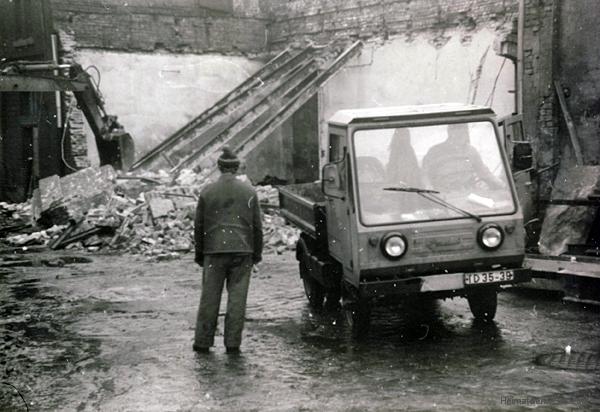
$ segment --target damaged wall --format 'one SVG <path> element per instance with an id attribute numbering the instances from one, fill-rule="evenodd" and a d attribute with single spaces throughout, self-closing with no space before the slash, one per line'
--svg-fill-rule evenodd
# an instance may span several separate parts
<path id="1" fill-rule="evenodd" d="M 115 0 L 99 5 L 89 0 L 70 2 L 52 0 L 57 13 L 56 24 L 63 33 L 63 44 L 72 44 L 76 51 L 74 58 L 84 65 L 95 64 L 103 74 L 102 89 L 110 112 L 116 114 L 136 140 L 138 154 L 145 152 L 214 102 L 258 67 L 258 63 L 238 57 L 199 56 L 195 58 L 182 52 L 205 53 L 212 50 L 224 53 L 263 49 L 266 39 L 256 37 L 269 32 L 270 49 L 281 48 L 294 41 L 308 37 L 318 42 L 325 42 L 337 37 L 377 38 L 366 47 L 360 60 L 333 79 L 323 92 L 321 112 L 309 117 L 299 113 L 290 120 L 249 159 L 249 173 L 256 182 L 271 177 L 289 181 L 317 179 L 319 167 L 317 142 L 307 132 L 320 118 L 323 135 L 323 122 L 336 110 L 341 108 L 451 101 L 491 104 L 502 114 L 511 113 L 512 101 L 506 90 L 512 87 L 512 63 L 496 56 L 492 43 L 509 27 L 515 2 L 485 2 L 469 8 L 466 1 L 446 1 L 443 9 L 438 3 L 395 1 L 384 4 L 367 1 L 343 2 L 339 0 L 316 1 L 310 0 L 285 2 L 262 0 L 236 0 L 231 3 L 231 12 L 198 8 L 196 2 L 180 0 L 167 9 L 159 4 L 160 0 L 128 2 L 126 6 Z M 211 41 L 214 37 L 200 26 L 226 31 L 228 36 L 221 36 L 224 45 L 216 47 Z M 305 155 L 286 156 L 291 148 Z M 281 161 L 276 166 L 272 161 L 275 155 Z M 156 49 L 175 53 L 153 53 Z M 223 88 L 218 94 L 210 89 Z M 213 66 L 217 71 L 207 75 Z M 301 169 L 298 174 L 288 169 Z"/>
<path id="2" fill-rule="evenodd" d="M 498 38 L 498 32 L 491 29 L 483 29 L 476 32 L 465 32 L 460 30 L 446 31 L 447 40 L 443 46 L 437 45 L 432 34 L 421 33 L 413 38 L 399 38 L 380 44 L 370 44 L 364 48 L 361 56 L 346 66 L 322 91 L 322 108 L 323 120 L 321 138 L 326 139 L 325 122 L 337 110 L 346 108 L 392 106 L 411 104 L 428 104 L 444 102 L 457 102 L 491 106 L 499 116 L 510 115 L 514 110 L 514 66 L 511 61 L 497 55 L 494 49 L 494 44 Z"/>
<path id="3" fill-rule="evenodd" d="M 326 86 L 321 93 L 321 139 L 326 137 L 325 125 L 328 118 L 337 110 L 347 108 L 450 102 L 472 103 L 491 106 L 500 117 L 514 112 L 514 63 L 498 55 L 500 41 L 512 30 L 518 7 L 517 0 L 505 1 L 424 0 L 420 1 L 397 0 L 384 2 L 364 0 L 343 1 L 339 0 L 297 0 L 285 2 L 266 0 L 266 9 L 274 21 L 270 27 L 269 45 L 277 49 L 291 42 L 307 40 L 320 44 L 335 38 L 362 39 L 367 43 L 361 55 L 343 68 Z"/>
<path id="4" fill-rule="evenodd" d="M 79 47 L 127 51 L 166 51 L 182 53 L 203 53 L 207 52 L 234 53 L 251 53 L 261 52 L 266 44 L 266 20 L 257 17 L 234 15 L 232 1 L 180 0 L 175 1 L 153 0 L 104 0 L 100 2 L 93 0 L 51 0 L 55 24 L 73 36 Z"/>
<path id="5" fill-rule="evenodd" d="M 600 160 L 600 145 L 598 138 L 600 130 L 600 102 L 598 98 L 600 86 L 600 47 L 595 40 L 600 33 L 597 22 L 600 17 L 600 9 L 595 1 L 585 0 L 574 2 L 555 0 L 525 0 L 524 45 L 524 122 L 527 136 L 534 144 L 538 169 L 552 168 L 539 176 L 539 198 L 550 198 L 554 178 L 558 172 L 556 165 L 563 161 L 572 161 L 573 157 L 564 150 L 571 151 L 568 132 L 555 91 L 554 81 L 559 79 L 566 93 L 566 103 L 573 118 L 582 149 L 585 164 L 598 165 Z"/>
<path id="6" fill-rule="evenodd" d="M 559 46 L 558 51 L 558 64 L 556 77 L 568 91 L 567 104 L 574 121 L 577 132 L 582 148 L 584 164 L 591 165 L 600 165 L 600 42 L 596 39 L 600 39 L 600 8 L 598 2 L 593 0 L 578 0 L 577 2 L 567 1 L 560 2 L 558 13 L 559 26 L 558 31 Z M 566 128 L 564 124 L 560 125 L 561 135 L 566 135 Z"/>
<path id="7" fill-rule="evenodd" d="M 265 9 L 274 21 L 270 26 L 270 44 L 276 47 L 301 39 L 309 38 L 316 42 L 326 42 L 333 38 L 365 38 L 378 37 L 385 39 L 397 35 L 409 35 L 422 31 L 436 31 L 439 43 L 448 41 L 444 31 L 448 29 L 461 28 L 470 31 L 488 24 L 503 26 L 517 10 L 517 0 L 421 0 L 417 1 L 407 0 L 292 0 L 288 1 L 265 0 Z"/>
<path id="8" fill-rule="evenodd" d="M 137 155 L 145 153 L 203 111 L 257 70 L 265 62 L 256 52 L 264 52 L 266 45 L 266 21 L 263 17 L 262 4 L 259 0 L 236 0 L 220 3 L 221 10 L 199 7 L 198 3 L 211 3 L 206 1 L 179 0 L 175 3 L 158 0 L 106 1 L 101 4 L 87 0 L 67 1 L 52 0 L 55 18 L 55 26 L 60 32 L 63 58 L 80 63 L 83 67 L 96 66 L 101 74 L 100 88 L 105 98 L 107 111 L 118 116 L 120 121 L 135 139 Z M 275 178 L 290 181 L 294 180 L 291 134 L 291 123 L 287 123 L 262 144 L 259 150 L 248 159 L 248 173 L 254 181 Z M 72 115 L 72 130 L 87 136 L 89 156 L 95 165 L 98 161 L 93 136 L 85 125 L 81 113 L 75 111 Z"/>
<path id="9" fill-rule="evenodd" d="M 468 33 L 469 40 L 465 41 L 465 32 L 457 30 L 446 32 L 447 40 L 443 46 L 436 45 L 432 36 L 425 33 L 410 39 L 400 38 L 387 41 L 382 44 L 370 43 L 363 49 L 362 54 L 347 65 L 323 90 L 324 116 L 328 117 L 336 110 L 344 108 L 388 106 L 410 104 L 427 104 L 443 102 L 458 102 L 492 106 L 499 116 L 510 114 L 514 109 L 514 67 L 511 61 L 497 55 L 493 46 L 498 37 L 497 32 L 490 29 Z"/>
<path id="10" fill-rule="evenodd" d="M 125 2 L 114 0 L 102 1 L 80 0 L 72 1 L 52 0 L 54 26 L 60 33 L 63 58 L 77 62 L 84 67 L 93 66 L 98 68 L 101 78 L 100 89 L 104 96 L 108 113 L 117 115 L 119 120 L 135 140 L 137 156 L 148 151 L 191 120 L 248 77 L 264 63 L 260 57 L 246 57 L 247 52 L 253 55 L 264 50 L 266 42 L 265 20 L 260 18 L 258 2 L 246 0 L 242 8 L 239 1 L 179 0 L 175 1 L 149 0 L 136 0 Z M 98 158 L 94 139 L 80 111 L 73 110 L 72 131 L 81 138 L 83 134 L 87 140 L 88 154 L 92 164 L 98 164 Z M 261 166 L 271 165 L 271 160 Z M 90 71 L 96 79 L 97 73 Z M 72 141 L 79 141 L 76 135 Z"/>
<path id="11" fill-rule="evenodd" d="M 101 87 L 105 95 L 109 112 L 118 116 L 135 137 L 139 152 L 145 151 L 200 112 L 258 68 L 264 59 L 248 58 L 267 49 L 278 50 L 291 43 L 307 40 L 320 43 L 336 38 L 365 40 L 367 44 L 361 57 L 348 66 L 326 86 L 321 96 L 319 119 L 323 134 L 323 121 L 338 108 L 448 101 L 471 102 L 491 105 L 501 115 L 512 112 L 513 63 L 497 56 L 495 44 L 510 30 L 517 11 L 517 0 L 481 0 L 476 2 L 464 0 L 391 0 L 383 2 L 372 0 L 233 0 L 227 1 L 205 0 L 107 0 L 100 2 L 89 0 L 51 0 L 55 29 L 62 32 L 61 40 L 69 38 L 76 57 L 81 63 L 98 65 L 103 77 Z M 577 3 L 554 0 L 525 0 L 527 10 L 525 25 L 525 123 L 527 134 L 535 143 L 538 163 L 541 168 L 552 164 L 561 156 L 556 137 L 559 125 L 552 84 L 557 59 L 563 61 L 559 79 L 573 92 L 568 104 L 573 108 L 589 162 L 598 162 L 598 142 L 593 136 L 597 126 L 597 83 L 593 80 L 598 46 L 591 41 L 581 41 L 582 33 L 596 33 L 593 0 Z M 294 151 L 302 146 L 301 130 L 310 127 L 310 121 L 290 120 L 265 148 L 282 153 L 287 151 L 282 136 L 292 133 Z M 561 49 L 552 48 L 558 37 Z M 297 162 L 315 166 L 304 158 Z M 255 161 L 272 157 L 256 155 Z M 553 24 L 557 17 L 562 26 Z"/>
<path id="12" fill-rule="evenodd" d="M 556 142 L 558 106 L 553 84 L 554 76 L 554 68 L 557 58 L 556 51 L 554 46 L 557 42 L 555 21 L 557 17 L 556 0 L 526 0 L 525 11 L 523 40 L 524 44 L 523 69 L 523 117 L 525 133 L 527 137 L 533 144 L 537 167 L 543 169 L 554 165 L 559 157 L 559 146 Z M 549 197 L 551 189 L 551 181 L 556 170 L 551 170 L 539 176 L 538 197 Z"/>
<path id="13" fill-rule="evenodd" d="M 92 65 L 97 67 L 101 74 L 100 88 L 105 98 L 107 111 L 118 116 L 119 120 L 135 140 L 137 155 L 145 153 L 210 106 L 260 67 L 264 63 L 243 57 L 212 54 L 195 55 L 189 54 L 147 53 L 129 53 L 88 49 L 76 49 L 75 60 L 85 67 Z M 88 134 L 89 138 L 88 150 L 95 150 L 93 137 Z M 89 72 L 96 77 L 94 71 Z"/>
<path id="14" fill-rule="evenodd" d="M 63 136 L 57 122 L 57 106 L 54 93 L 24 92 L 0 92 L 0 199 L 15 202 L 22 202 L 30 195 L 38 179 L 54 174 L 63 174 L 68 170 L 67 163 L 72 161 L 68 136 Z M 41 61 L 51 59 L 50 39 L 51 29 L 51 15 L 47 1 L 31 0 L 27 2 L 7 1 L 0 2 L 0 65 L 12 60 L 26 60 Z"/>

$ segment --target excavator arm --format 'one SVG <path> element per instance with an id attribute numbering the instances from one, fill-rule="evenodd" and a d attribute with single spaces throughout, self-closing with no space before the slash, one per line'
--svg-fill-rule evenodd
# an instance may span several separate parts
<path id="1" fill-rule="evenodd" d="M 36 63 L 24 61 L 25 62 L 11 62 L 0 69 L 0 92 L 36 92 L 71 91 L 75 96 L 78 106 L 82 111 L 94 135 L 101 165 L 109 164 L 117 169 L 128 170 L 134 159 L 134 143 L 132 138 L 124 129 L 115 116 L 106 113 L 102 96 L 88 73 L 79 64 L 70 64 Z M 61 74 L 68 70 L 68 75 Z"/>
<path id="2" fill-rule="evenodd" d="M 95 138 L 101 165 L 105 164 L 109 164 L 118 169 L 127 170 L 134 160 L 134 145 L 132 137 L 125 131 L 123 127 L 118 121 L 116 116 L 107 114 L 104 109 L 104 102 L 101 95 L 92 81 L 90 75 L 79 65 L 71 65 L 69 78 L 78 80 L 86 84 L 85 90 L 73 90 L 75 96 L 79 107 L 82 111 L 94 134 Z"/>

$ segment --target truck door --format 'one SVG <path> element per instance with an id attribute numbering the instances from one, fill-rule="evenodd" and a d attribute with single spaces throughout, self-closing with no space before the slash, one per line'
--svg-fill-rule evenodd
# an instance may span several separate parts
<path id="1" fill-rule="evenodd" d="M 524 219 L 528 235 L 528 243 L 537 236 L 529 231 L 536 232 L 536 226 L 527 224 L 534 222 L 536 213 L 533 200 L 535 187 L 532 180 L 533 162 L 533 157 L 530 142 L 525 140 L 523 129 L 522 115 L 512 115 L 501 120 L 499 124 L 502 128 L 505 148 L 510 160 L 511 171 L 517 193 L 522 209 Z"/>
<path id="2" fill-rule="evenodd" d="M 343 265 L 345 274 L 352 270 L 352 260 L 351 227 L 352 203 L 353 199 L 348 150 L 346 136 L 331 133 L 329 137 L 328 158 L 329 163 L 323 168 L 324 191 L 326 198 L 327 230 L 329 253 Z"/>

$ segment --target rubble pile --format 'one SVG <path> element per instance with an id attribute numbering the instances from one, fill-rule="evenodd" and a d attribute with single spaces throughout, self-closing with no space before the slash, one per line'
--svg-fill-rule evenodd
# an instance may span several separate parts
<path id="1" fill-rule="evenodd" d="M 4 202 L 0 202 L 0 234 L 11 232 L 17 232 L 30 226 L 31 216 L 31 209 L 30 205 L 26 203 L 20 204 L 11 204 Z"/>
<path id="2" fill-rule="evenodd" d="M 208 173 L 197 173 L 186 168 L 174 177 L 165 172 L 117 175 L 109 165 L 98 168 L 87 168 L 62 178 L 55 176 L 41 180 L 30 203 L 20 205 L 0 204 L 0 215 L 15 217 L 12 221 L 0 221 L 0 230 L 4 230 L 5 242 L 12 246 L 44 245 L 52 249 L 76 249 L 92 251 L 119 251 L 145 255 L 158 260 L 172 259 L 194 250 L 193 231 L 196 203 L 201 190 L 209 183 Z M 263 211 L 264 218 L 263 222 L 265 253 L 278 253 L 295 248 L 299 233 L 296 229 L 286 225 L 284 219 L 278 215 L 278 190 L 271 186 L 257 186 L 257 192 Z M 17 235 L 13 229 L 28 226 L 29 230 Z"/>

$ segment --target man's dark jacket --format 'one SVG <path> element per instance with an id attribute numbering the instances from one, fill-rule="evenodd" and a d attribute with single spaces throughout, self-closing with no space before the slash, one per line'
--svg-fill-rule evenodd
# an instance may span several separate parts
<path id="1" fill-rule="evenodd" d="M 262 257 L 263 240 L 261 214 L 258 198 L 252 186 L 239 180 L 232 174 L 225 173 L 215 182 L 206 186 L 201 193 L 197 206 L 195 224 L 195 261 L 202 266 L 204 255 L 225 253 L 246 254 L 252 255 L 253 262 L 258 263 Z"/>

